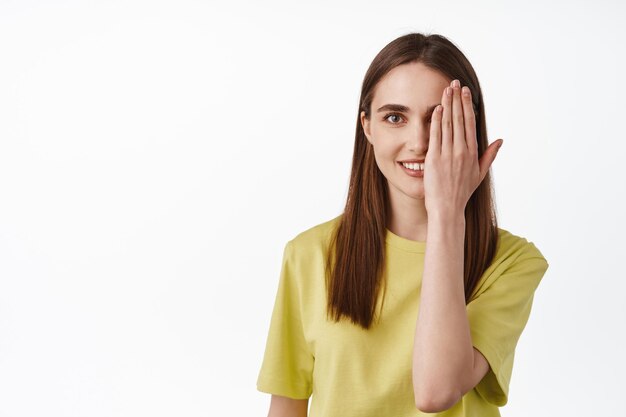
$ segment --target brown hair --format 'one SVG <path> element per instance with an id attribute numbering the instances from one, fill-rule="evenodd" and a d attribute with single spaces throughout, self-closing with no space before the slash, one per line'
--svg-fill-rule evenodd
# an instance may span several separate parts
<path id="1" fill-rule="evenodd" d="M 476 124 L 479 159 L 483 154 L 488 145 L 482 93 L 475 71 L 466 57 L 453 43 L 443 36 L 436 34 L 409 33 L 390 42 L 376 55 L 365 75 L 361 90 L 351 173 L 346 205 L 331 239 L 326 267 L 327 314 L 338 322 L 344 314 L 355 324 L 367 330 L 371 327 L 383 275 L 386 231 L 390 212 L 387 181 L 377 166 L 372 146 L 366 139 L 360 120 L 360 114 L 363 110 L 367 119 L 371 116 L 371 105 L 376 85 L 386 73 L 395 67 L 406 63 L 419 62 L 469 87 L 476 116 Z M 491 176 L 489 172 L 471 196 L 465 208 L 464 277 L 465 300 L 467 304 L 478 281 L 493 259 L 498 238 L 498 231 Z"/>

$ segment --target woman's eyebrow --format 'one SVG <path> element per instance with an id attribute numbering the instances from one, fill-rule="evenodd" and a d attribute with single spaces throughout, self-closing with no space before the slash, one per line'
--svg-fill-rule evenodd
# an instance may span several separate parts
<path id="1" fill-rule="evenodd" d="M 410 112 L 410 108 L 406 106 L 399 104 L 385 104 L 376 111 L 378 112 L 389 111 L 406 112 L 404 113 Z M 427 109 L 426 113 L 428 114 L 432 112 L 439 104 L 434 104 L 430 106 Z"/>

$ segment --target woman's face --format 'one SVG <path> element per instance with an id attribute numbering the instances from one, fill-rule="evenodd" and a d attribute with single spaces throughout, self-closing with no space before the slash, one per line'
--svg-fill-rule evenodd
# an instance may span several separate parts
<path id="1" fill-rule="evenodd" d="M 375 89 L 371 110 L 370 120 L 365 119 L 365 113 L 361 112 L 361 122 L 368 141 L 372 144 L 377 165 L 388 181 L 389 191 L 395 196 L 398 192 L 415 199 L 424 199 L 423 176 L 411 176 L 399 162 L 410 160 L 424 161 L 428 150 L 430 131 L 430 119 L 435 106 L 440 104 L 444 89 L 453 81 L 442 74 L 425 66 L 421 63 L 409 63 L 395 67 L 381 79 Z"/>

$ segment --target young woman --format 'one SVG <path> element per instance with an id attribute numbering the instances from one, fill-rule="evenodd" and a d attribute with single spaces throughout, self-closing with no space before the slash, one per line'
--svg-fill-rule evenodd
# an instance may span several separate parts
<path id="1" fill-rule="evenodd" d="M 281 272 L 257 389 L 272 394 L 269 416 L 307 416 L 308 400 L 312 395 L 310 417 L 404 417 L 435 413 L 440 416 L 500 416 L 499 407 L 507 403 L 516 344 L 529 318 L 534 293 L 549 265 L 534 243 L 497 226 L 489 169 L 503 140 L 488 143 L 483 100 L 478 78 L 464 54 L 444 36 L 412 33 L 393 40 L 377 54 L 366 73 L 361 92 L 348 197 L 343 214 L 298 234 L 285 245 Z"/>

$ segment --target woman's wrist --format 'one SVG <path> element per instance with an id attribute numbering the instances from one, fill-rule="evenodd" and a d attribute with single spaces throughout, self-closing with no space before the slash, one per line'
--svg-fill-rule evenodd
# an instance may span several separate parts
<path id="1" fill-rule="evenodd" d="M 465 233 L 465 225 L 466 225 L 464 213 L 451 213 L 440 212 L 428 216 L 427 241 L 429 237 L 431 241 L 435 238 L 439 238 L 443 237 L 445 238 L 464 237 Z"/>

